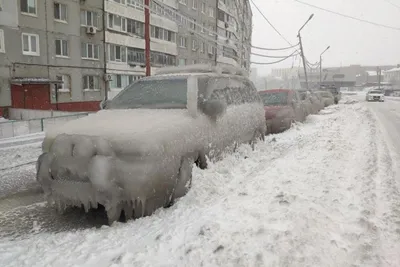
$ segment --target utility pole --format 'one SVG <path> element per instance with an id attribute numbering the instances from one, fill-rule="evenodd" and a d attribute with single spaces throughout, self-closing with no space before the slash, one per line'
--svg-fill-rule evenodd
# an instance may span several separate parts
<path id="1" fill-rule="evenodd" d="M 305 75 L 306 85 L 306 89 L 309 90 L 308 81 L 307 71 L 306 66 L 306 62 L 305 58 L 304 53 L 302 42 L 300 31 L 301 33 L 301 31 L 312 18 L 313 18 L 314 14 L 311 14 L 307 21 L 305 22 L 303 26 L 299 29 L 297 37 L 299 38 L 300 50 L 301 56 L 302 58 L 304 71 Z"/>
<path id="2" fill-rule="evenodd" d="M 320 82 L 319 86 L 321 89 L 322 81 L 322 56 L 330 47 L 329 45 L 320 55 L 320 75 L 319 73 Z"/>
<path id="3" fill-rule="evenodd" d="M 377 69 L 378 81 L 378 88 L 380 91 L 381 87 L 381 70 L 378 65 Z"/>
<path id="4" fill-rule="evenodd" d="M 150 0 L 145 0 L 144 5 L 145 5 L 144 9 L 145 15 L 145 22 L 144 26 L 145 34 L 145 50 L 146 68 L 146 76 L 150 76 L 151 74 L 151 66 L 150 47 L 150 4 Z"/>
<path id="5" fill-rule="evenodd" d="M 307 71 L 306 66 L 306 62 L 303 49 L 301 37 L 300 33 L 299 31 L 298 35 L 300 47 L 300 51 L 302 59 L 304 71 L 306 84 L 306 89 L 309 90 L 308 81 Z"/>

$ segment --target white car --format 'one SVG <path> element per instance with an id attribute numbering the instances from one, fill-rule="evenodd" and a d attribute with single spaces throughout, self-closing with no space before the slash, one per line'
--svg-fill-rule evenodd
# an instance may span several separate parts
<path id="1" fill-rule="evenodd" d="M 68 122 L 61 127 L 47 132 L 43 144 L 43 153 L 39 158 L 37 164 L 37 178 L 50 202 L 54 201 L 58 210 L 62 211 L 68 206 L 84 207 L 86 211 L 99 205 L 104 206 L 110 223 L 117 220 L 123 215 L 128 219 L 152 214 L 158 208 L 168 206 L 187 193 L 191 184 L 193 162 L 201 168 L 206 168 L 207 164 L 206 157 L 213 159 L 219 158 L 224 150 L 234 144 L 248 142 L 252 144 L 259 138 L 263 139 L 266 129 L 263 105 L 256 89 L 246 76 L 230 70 L 225 71 L 217 67 L 192 65 L 181 68 L 177 67 L 159 71 L 159 74 L 141 79 L 128 86 L 110 101 L 101 103 L 103 110 L 83 118 Z"/>
<path id="2" fill-rule="evenodd" d="M 384 92 L 381 90 L 370 90 L 366 95 L 366 101 L 373 101 L 384 102 L 385 98 L 384 96 Z"/>

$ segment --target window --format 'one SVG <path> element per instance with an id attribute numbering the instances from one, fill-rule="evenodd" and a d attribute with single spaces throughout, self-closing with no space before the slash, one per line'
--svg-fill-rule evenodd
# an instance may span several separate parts
<path id="1" fill-rule="evenodd" d="M 139 10 L 143 10 L 144 2 L 144 0 L 128 0 L 126 1 L 128 5 L 133 7 Z M 152 1 L 151 3 L 153 3 Z"/>
<path id="2" fill-rule="evenodd" d="M 216 30 L 214 25 L 210 25 L 209 28 L 209 35 L 214 36 L 214 34 Z"/>
<path id="3" fill-rule="evenodd" d="M 188 1 L 189 0 L 179 0 L 179 3 L 185 5 L 187 5 Z"/>
<path id="4" fill-rule="evenodd" d="M 39 35 L 35 34 L 22 33 L 22 40 L 23 54 L 26 55 L 38 56 L 40 55 L 39 42 Z"/>
<path id="5" fill-rule="evenodd" d="M 180 37 L 180 47 L 185 48 L 187 47 L 187 38 L 185 37 Z"/>
<path id="6" fill-rule="evenodd" d="M 97 90 L 99 90 L 99 77 L 97 76 L 88 75 L 83 77 L 83 87 L 84 91 Z"/>
<path id="7" fill-rule="evenodd" d="M 99 45 L 88 43 L 82 43 L 81 46 L 81 57 L 84 59 L 94 59 L 98 60 L 99 58 Z"/>
<path id="8" fill-rule="evenodd" d="M 193 64 L 197 64 L 197 60 L 192 60 L 192 64 L 195 65 Z"/>
<path id="9" fill-rule="evenodd" d="M 155 26 L 151 26 L 151 37 L 154 38 L 171 42 L 176 42 L 176 35 L 174 32 Z"/>
<path id="10" fill-rule="evenodd" d="M 188 60 L 185 59 L 179 59 L 179 66 L 182 66 L 186 65 L 186 61 Z"/>
<path id="11" fill-rule="evenodd" d="M 55 20 L 57 20 L 65 22 L 67 21 L 67 6 L 65 4 L 55 3 L 54 4 L 54 16 Z"/>
<path id="12" fill-rule="evenodd" d="M 205 43 L 203 42 L 201 42 L 200 48 L 200 52 L 203 53 L 205 52 Z"/>
<path id="13" fill-rule="evenodd" d="M 28 14 L 37 15 L 37 10 L 36 0 L 21 0 L 21 12 L 24 13 Z"/>
<path id="14" fill-rule="evenodd" d="M 195 18 L 192 22 L 191 20 L 189 24 L 190 24 L 190 29 L 192 30 L 196 30 L 196 22 Z"/>
<path id="15" fill-rule="evenodd" d="M 126 47 L 121 46 L 117 45 L 109 44 L 109 60 L 115 62 L 126 62 Z"/>
<path id="16" fill-rule="evenodd" d="M 0 53 L 5 53 L 5 47 L 4 36 L 4 32 L 1 28 L 0 31 Z"/>
<path id="17" fill-rule="evenodd" d="M 214 54 L 214 46 L 210 45 L 208 45 L 208 53 L 210 54 Z"/>
<path id="18" fill-rule="evenodd" d="M 215 15 L 215 8 L 211 7 L 209 7 L 208 12 L 209 10 L 209 15 L 210 17 L 214 17 Z"/>
<path id="19" fill-rule="evenodd" d="M 120 31 L 126 32 L 126 19 L 120 16 L 112 14 L 109 14 L 108 17 L 108 28 L 115 30 Z"/>
<path id="20" fill-rule="evenodd" d="M 196 51 L 198 47 L 197 42 L 196 38 L 195 40 L 194 38 L 192 41 L 192 50 L 195 51 Z"/>
<path id="21" fill-rule="evenodd" d="M 197 1 L 199 0 L 193 0 L 192 4 L 192 8 L 195 9 L 199 8 L 198 7 L 198 2 Z"/>
<path id="22" fill-rule="evenodd" d="M 125 0 L 113 0 L 114 2 L 122 4 L 125 4 Z"/>
<path id="23" fill-rule="evenodd" d="M 204 15 L 206 12 L 206 3 L 202 2 L 201 7 L 201 11 Z"/>
<path id="24" fill-rule="evenodd" d="M 97 28 L 98 26 L 98 17 L 96 12 L 84 10 L 81 10 L 81 25 L 86 26 L 92 26 Z"/>
<path id="25" fill-rule="evenodd" d="M 203 21 L 202 26 L 201 32 L 204 33 L 206 29 L 206 26 L 207 28 L 205 21 L 204 23 Z"/>
<path id="26" fill-rule="evenodd" d="M 134 48 L 130 48 L 130 47 L 126 50 L 128 50 L 127 55 L 128 53 L 127 57 L 128 63 L 133 63 L 131 64 L 137 63 L 135 64 L 140 63 L 144 64 L 145 62 L 145 57 L 144 50 L 142 49 Z"/>
<path id="27" fill-rule="evenodd" d="M 130 33 L 131 33 L 144 38 L 144 23 L 137 21 L 129 19 L 127 19 L 127 32 Z"/>
<path id="28" fill-rule="evenodd" d="M 57 39 L 56 41 L 55 39 L 56 55 L 59 56 L 63 57 L 67 57 L 69 56 L 68 41 L 66 40 Z"/>
<path id="29" fill-rule="evenodd" d="M 58 92 L 70 92 L 71 86 L 71 77 L 68 75 L 57 75 L 56 78 L 56 80 L 64 82 L 60 84 L 58 84 Z"/>

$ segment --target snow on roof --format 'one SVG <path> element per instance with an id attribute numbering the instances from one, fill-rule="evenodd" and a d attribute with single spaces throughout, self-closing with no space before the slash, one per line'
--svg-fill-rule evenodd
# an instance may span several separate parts
<path id="1" fill-rule="evenodd" d="M 400 67 L 396 68 L 393 68 L 386 71 L 383 71 L 387 73 L 390 72 L 400 72 Z"/>
<path id="2" fill-rule="evenodd" d="M 18 78 L 13 78 L 11 81 L 11 83 L 16 84 L 41 84 L 58 83 L 63 83 L 63 81 L 59 80 L 51 80 L 47 78 L 35 77 L 16 77 Z"/>

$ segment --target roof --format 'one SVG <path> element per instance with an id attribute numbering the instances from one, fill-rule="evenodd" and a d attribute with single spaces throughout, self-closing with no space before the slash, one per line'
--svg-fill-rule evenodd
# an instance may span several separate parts
<path id="1" fill-rule="evenodd" d="M 400 71 L 400 67 L 396 68 L 393 68 L 386 71 L 383 71 L 387 73 L 390 72 L 399 72 Z"/>
<path id="2" fill-rule="evenodd" d="M 14 84 L 61 84 L 64 82 L 60 80 L 51 80 L 47 78 L 33 77 L 19 77 L 11 79 L 11 83 Z"/>

